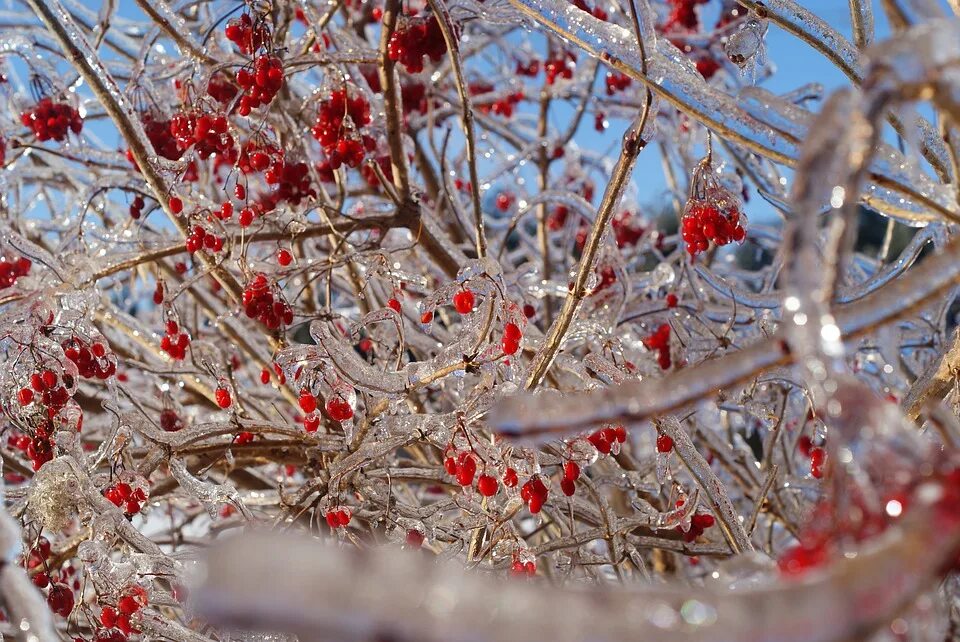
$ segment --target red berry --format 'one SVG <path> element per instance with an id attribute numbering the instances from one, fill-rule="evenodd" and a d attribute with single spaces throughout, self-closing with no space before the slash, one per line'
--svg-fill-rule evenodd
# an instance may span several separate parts
<path id="1" fill-rule="evenodd" d="M 34 396 L 34 392 L 29 388 L 24 388 L 20 389 L 17 395 L 18 401 L 21 406 L 25 406 L 29 404 L 33 401 Z"/>
<path id="2" fill-rule="evenodd" d="M 575 461 L 570 460 L 570 461 L 565 462 L 563 469 L 564 473 L 564 478 L 575 481 L 579 478 L 581 473 L 579 465 Z"/>
<path id="3" fill-rule="evenodd" d="M 289 250 L 285 249 L 280 249 L 277 255 L 277 261 L 279 265 L 285 267 L 291 264 L 293 259 L 293 255 Z"/>
<path id="4" fill-rule="evenodd" d="M 331 418 L 339 422 L 343 422 L 348 420 L 353 417 L 353 409 L 347 401 L 338 396 L 333 396 L 326 402 L 326 409 Z"/>
<path id="5" fill-rule="evenodd" d="M 173 196 L 169 199 L 168 205 L 172 213 L 176 214 L 180 214 L 183 209 L 183 202 L 179 197 Z"/>
<path id="6" fill-rule="evenodd" d="M 303 412 L 308 414 L 314 412 L 317 407 L 316 397 L 308 391 L 302 391 L 299 398 L 299 405 Z"/>
<path id="7" fill-rule="evenodd" d="M 670 436 L 663 434 L 658 435 L 656 442 L 657 451 L 661 453 L 667 453 L 671 451 L 673 447 L 673 440 Z"/>
<path id="8" fill-rule="evenodd" d="M 508 467 L 505 471 L 503 477 L 503 482 L 506 487 L 512 488 L 516 486 L 518 482 L 518 475 L 516 471 L 512 468 Z"/>
<path id="9" fill-rule="evenodd" d="M 455 294 L 453 298 L 454 307 L 459 313 L 463 315 L 471 313 L 473 311 L 475 304 L 475 297 L 472 291 L 468 289 L 463 289 Z"/>
<path id="10" fill-rule="evenodd" d="M 387 301 L 387 306 L 392 309 L 396 311 L 397 313 L 401 313 L 401 304 L 396 298 L 392 298 Z"/>
<path id="11" fill-rule="evenodd" d="M 491 475 L 483 474 L 478 479 L 477 487 L 480 494 L 486 497 L 491 497 L 497 493 L 499 485 L 497 479 Z"/>
<path id="12" fill-rule="evenodd" d="M 565 478 L 561 480 L 560 485 L 561 489 L 565 496 L 570 496 L 574 495 L 576 489 L 576 485 L 573 479 Z"/>
<path id="13" fill-rule="evenodd" d="M 215 400 L 219 407 L 225 409 L 229 407 L 232 403 L 231 394 L 225 387 L 218 387 L 215 392 Z"/>

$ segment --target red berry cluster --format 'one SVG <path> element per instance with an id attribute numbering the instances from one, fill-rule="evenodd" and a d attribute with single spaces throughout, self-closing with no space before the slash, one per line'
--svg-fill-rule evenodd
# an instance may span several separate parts
<path id="1" fill-rule="evenodd" d="M 564 494 L 569 497 L 575 494 L 576 486 L 575 482 L 581 476 L 581 470 L 579 465 L 571 460 L 564 462 L 563 471 L 563 476 L 560 483 L 561 489 Z"/>
<path id="2" fill-rule="evenodd" d="M 143 488 L 139 487 L 135 489 L 129 484 L 124 482 L 118 482 L 107 487 L 103 493 L 106 499 L 118 507 L 122 507 L 127 516 L 133 516 L 141 511 L 143 503 L 147 501 L 147 495 Z"/>
<path id="3" fill-rule="evenodd" d="M 564 79 L 571 79 L 576 65 L 576 54 L 566 51 L 561 51 L 552 58 L 547 59 L 544 65 L 546 76 L 547 85 L 553 85 L 558 77 Z"/>
<path id="4" fill-rule="evenodd" d="M 145 202 L 142 196 L 138 194 L 134 199 L 129 208 L 129 212 L 132 219 L 137 220 L 141 217 Z"/>
<path id="5" fill-rule="evenodd" d="M 173 136 L 171 128 L 171 121 L 154 115 L 149 112 L 143 115 L 142 120 L 143 126 L 146 134 L 149 139 L 154 150 L 158 155 L 169 160 L 178 160 L 182 157 L 184 150 L 180 148 L 175 137 Z"/>
<path id="6" fill-rule="evenodd" d="M 25 257 L 21 257 L 11 260 L 4 256 L 0 256 L 0 290 L 9 288 L 14 285 L 19 278 L 28 275 L 33 263 Z"/>
<path id="7" fill-rule="evenodd" d="M 184 425 L 182 420 L 175 410 L 168 408 L 162 410 L 159 417 L 159 422 L 162 430 L 166 432 L 177 432 L 183 429 Z"/>
<path id="8" fill-rule="evenodd" d="M 637 217 L 630 210 L 625 210 L 614 216 L 611 223 L 618 248 L 622 248 L 636 245 L 646 232 L 645 228 L 637 223 Z"/>
<path id="9" fill-rule="evenodd" d="M 523 337 L 522 332 L 517 324 L 510 322 L 505 324 L 503 336 L 501 344 L 504 354 L 509 355 L 515 354 L 519 349 Z"/>
<path id="10" fill-rule="evenodd" d="M 131 586 L 121 594 L 115 606 L 106 605 L 102 607 L 100 615 L 100 623 L 105 629 L 98 632 L 97 640 L 126 641 L 128 636 L 140 632 L 132 626 L 130 618 L 150 603 L 146 591 L 140 586 Z M 103 637 L 104 633 L 110 637 Z"/>
<path id="11" fill-rule="evenodd" d="M 291 324 L 293 320 L 293 313 L 291 308 L 283 298 L 274 282 L 263 273 L 257 273 L 246 286 L 242 298 L 246 316 L 250 318 L 255 318 L 272 330 Z"/>
<path id="12" fill-rule="evenodd" d="M 524 483 L 521 488 L 520 495 L 523 502 L 527 504 L 529 511 L 533 514 L 539 513 L 543 505 L 547 500 L 549 491 L 540 476 L 534 476 Z"/>
<path id="13" fill-rule="evenodd" d="M 228 40 L 236 44 L 242 54 L 249 55 L 262 47 L 271 40 L 270 32 L 265 23 L 258 19 L 255 23 L 249 14 L 243 13 L 240 17 L 229 21 L 225 28 L 225 34 Z"/>
<path id="14" fill-rule="evenodd" d="M 313 198 L 317 196 L 317 192 L 313 189 L 310 178 L 308 165 L 304 162 L 289 163 L 281 157 L 265 174 L 265 180 L 270 185 L 275 186 L 274 190 L 261 200 L 261 205 L 265 211 L 271 211 L 281 203 L 289 203 L 297 206 L 307 197 Z"/>
<path id="15" fill-rule="evenodd" d="M 21 124 L 31 129 L 39 141 L 55 140 L 59 142 L 65 139 L 70 131 L 78 135 L 82 129 L 83 121 L 76 109 L 67 103 L 54 102 L 50 97 L 44 97 L 32 108 L 20 114 Z"/>
<path id="16" fill-rule="evenodd" d="M 708 513 L 696 513 L 691 518 L 691 523 L 690 528 L 685 533 L 680 526 L 676 526 L 676 531 L 680 534 L 687 543 L 692 542 L 702 535 L 705 530 L 711 527 L 715 524 L 715 519 L 713 515 Z"/>
<path id="17" fill-rule="evenodd" d="M 690 255 L 694 256 L 707 250 L 712 242 L 718 246 L 726 245 L 733 241 L 740 242 L 745 238 L 745 231 L 742 225 L 741 214 L 738 208 L 723 210 L 716 204 L 709 201 L 689 201 L 684 211 L 681 234 Z"/>
<path id="18" fill-rule="evenodd" d="M 9 446 L 24 453 L 31 461 L 33 470 L 39 470 L 42 465 L 53 459 L 53 424 L 47 419 L 35 428 L 33 437 L 23 434 L 12 434 L 8 440 Z"/>
<path id="19" fill-rule="evenodd" d="M 85 341 L 77 337 L 73 337 L 62 343 L 66 358 L 73 362 L 77 366 L 80 376 L 90 379 L 94 378 L 104 380 L 114 375 L 116 371 L 116 359 L 101 342 L 96 342 L 88 346 Z"/>
<path id="20" fill-rule="evenodd" d="M 616 426 L 608 426 L 596 431 L 588 436 L 587 439 L 601 454 L 609 454 L 619 448 L 619 445 L 625 443 L 627 435 L 625 428 L 621 425 Z"/>
<path id="21" fill-rule="evenodd" d="M 341 506 L 339 508 L 328 510 L 325 516 L 327 522 L 331 529 L 343 528 L 349 525 L 352 515 L 349 509 Z"/>
<path id="22" fill-rule="evenodd" d="M 245 143 L 242 147 L 236 165 L 239 170 L 245 174 L 262 172 L 279 162 L 282 162 L 284 155 L 282 150 L 275 145 L 268 143 L 262 143 L 252 140 Z"/>
<path id="23" fill-rule="evenodd" d="M 514 114 L 515 106 L 524 99 L 524 92 L 518 91 L 492 102 L 486 101 L 477 101 L 476 106 L 481 113 L 499 115 L 509 118 Z M 479 95 L 492 92 L 495 88 L 487 83 L 474 83 L 469 86 L 470 95 Z"/>
<path id="24" fill-rule="evenodd" d="M 36 402 L 46 407 L 48 415 L 51 419 L 66 405 L 70 398 L 67 388 L 61 382 L 56 372 L 49 369 L 45 369 L 40 372 L 35 372 L 29 376 L 29 385 L 19 389 L 17 396 L 19 404 L 23 406 Z"/>
<path id="25" fill-rule="evenodd" d="M 179 149 L 185 151 L 193 145 L 201 159 L 206 159 L 213 155 L 220 155 L 230 159 L 236 154 L 233 137 L 229 132 L 229 126 L 226 118 L 223 114 L 213 115 L 193 110 L 187 110 L 175 114 L 170 122 L 170 133 L 174 138 Z"/>
<path id="26" fill-rule="evenodd" d="M 540 61 L 535 58 L 525 63 L 518 60 L 515 67 L 515 72 L 517 75 L 531 77 L 536 77 L 540 70 Z"/>
<path id="27" fill-rule="evenodd" d="M 434 63 L 439 62 L 448 50 L 437 17 L 431 14 L 427 17 L 405 19 L 393 33 L 388 44 L 388 55 L 390 59 L 403 65 L 408 73 L 419 73 L 424 69 L 423 59 L 427 55 Z"/>
<path id="28" fill-rule="evenodd" d="M 733 194 L 718 183 L 709 157 L 702 160 L 697 166 L 691 178 L 690 196 L 685 206 L 681 222 L 681 235 L 687 246 L 687 250 L 692 257 L 707 250 L 712 242 L 719 247 L 734 241 L 741 242 L 745 237 L 744 220 L 739 199 Z"/>
<path id="29" fill-rule="evenodd" d="M 810 472 L 813 477 L 819 479 L 823 477 L 823 467 L 826 461 L 826 450 L 821 446 L 814 446 L 810 437 L 803 435 L 798 439 L 797 446 L 801 453 L 810 458 Z"/>
<path id="30" fill-rule="evenodd" d="M 616 93 L 624 90 L 631 85 L 632 81 L 630 77 L 618 72 L 611 71 L 606 74 L 605 80 L 606 92 L 609 97 Z"/>
<path id="31" fill-rule="evenodd" d="M 207 86 L 207 94 L 219 103 L 225 105 L 232 101 L 236 97 L 238 90 L 229 77 L 224 73 L 217 72 L 211 76 Z"/>
<path id="32" fill-rule="evenodd" d="M 448 454 L 444 462 L 444 466 L 447 473 L 455 478 L 462 487 L 472 486 L 477 469 L 477 462 L 475 456 L 472 451 L 463 450 L 454 454 Z"/>
<path id="33" fill-rule="evenodd" d="M 190 337 L 186 332 L 182 332 L 177 322 L 171 319 L 166 322 L 165 327 L 165 334 L 161 340 L 161 349 L 169 355 L 173 359 L 178 361 L 185 359 L 186 351 L 190 344 Z"/>
<path id="34" fill-rule="evenodd" d="M 662 370 L 666 370 L 670 368 L 672 364 L 670 349 L 670 340 L 671 328 L 669 324 L 661 324 L 653 334 L 643 339 L 644 346 L 649 350 L 658 351 L 658 365 Z"/>
<path id="35" fill-rule="evenodd" d="M 222 250 L 224 245 L 224 239 L 217 235 L 204 229 L 204 227 L 198 224 L 193 226 L 191 233 L 187 237 L 185 243 L 186 250 L 191 254 L 204 250 L 212 254 L 216 254 Z"/>
<path id="36" fill-rule="evenodd" d="M 532 577 L 536 575 L 537 566 L 535 561 L 531 560 L 523 561 L 518 555 L 514 554 L 511 566 L 511 574 L 516 577 Z"/>
<path id="37" fill-rule="evenodd" d="M 696 31 L 699 27 L 699 18 L 695 8 L 698 4 L 705 4 L 709 0 L 668 0 L 669 4 L 672 5 L 671 10 L 665 22 L 661 27 L 664 32 L 677 31 Z"/>
<path id="38" fill-rule="evenodd" d="M 250 114 L 252 109 L 267 105 L 271 102 L 282 87 L 284 79 L 283 64 L 279 57 L 264 53 L 255 58 L 252 71 L 245 68 L 238 70 L 236 74 L 237 84 L 246 92 L 239 101 L 238 112 L 242 117 Z"/>
<path id="39" fill-rule="evenodd" d="M 332 169 L 337 169 L 344 163 L 351 167 L 357 167 L 364 159 L 364 146 L 356 134 L 356 130 L 370 123 L 370 109 L 368 103 L 362 95 L 350 96 L 346 89 L 342 88 L 333 92 L 329 98 L 321 102 L 316 121 L 311 130 L 314 137 L 321 145 L 329 160 Z"/>
<path id="40" fill-rule="evenodd" d="M 333 395 L 327 401 L 325 407 L 327 412 L 333 420 L 341 423 L 350 420 L 354 414 L 353 408 L 348 401 L 339 395 Z"/>

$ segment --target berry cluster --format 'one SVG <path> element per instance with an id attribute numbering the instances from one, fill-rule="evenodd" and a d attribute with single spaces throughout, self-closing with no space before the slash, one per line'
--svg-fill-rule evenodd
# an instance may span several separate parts
<path id="1" fill-rule="evenodd" d="M 185 243 L 185 248 L 188 253 L 193 254 L 201 250 L 205 250 L 212 254 L 216 254 L 222 250 L 224 245 L 224 239 L 217 235 L 204 229 L 202 225 L 194 225 L 191 232 L 187 237 Z"/>
<path id="2" fill-rule="evenodd" d="M 549 491 L 540 476 L 534 476 L 524 483 L 521 488 L 520 495 L 521 499 L 528 507 L 530 513 L 535 514 L 539 513 L 543 505 L 547 500 Z"/>
<path id="3" fill-rule="evenodd" d="M 545 61 L 544 68 L 548 85 L 553 85 L 558 77 L 564 79 L 571 79 L 576 65 L 576 54 L 566 51 L 561 51 L 556 56 Z"/>
<path id="4" fill-rule="evenodd" d="M 102 607 L 100 615 L 100 624 L 105 628 L 98 633 L 97 641 L 105 640 L 125 642 L 128 636 L 139 632 L 132 626 L 130 618 L 150 603 L 146 591 L 141 587 L 134 585 L 123 592 L 114 606 L 107 605 Z"/>
<path id="5" fill-rule="evenodd" d="M 225 34 L 228 40 L 236 44 L 241 54 L 250 55 L 270 41 L 270 32 L 265 23 L 258 19 L 255 23 L 248 13 L 243 13 L 240 17 L 229 21 L 225 28 Z"/>
<path id="6" fill-rule="evenodd" d="M 537 566 L 535 560 L 528 560 L 524 561 L 520 556 L 515 553 L 511 565 L 511 574 L 516 577 L 532 577 L 536 575 Z"/>
<path id="7" fill-rule="evenodd" d="M 263 273 L 257 273 L 246 286 L 242 298 L 246 316 L 250 318 L 255 318 L 272 330 L 291 324 L 293 320 L 293 313 L 291 308 L 283 298 L 275 284 Z"/>
<path id="8" fill-rule="evenodd" d="M 351 167 L 356 167 L 363 161 L 364 146 L 356 135 L 358 129 L 370 123 L 370 106 L 362 95 L 350 96 L 345 88 L 333 92 L 328 99 L 321 102 L 316 121 L 311 130 L 314 137 L 321 145 L 329 160 L 332 169 L 337 169 L 344 163 Z"/>
<path id="9" fill-rule="evenodd" d="M 185 150 L 180 148 L 172 132 L 171 121 L 156 116 L 148 112 L 142 116 L 142 121 L 145 132 L 155 152 L 160 156 L 169 160 L 180 160 Z"/>
<path id="10" fill-rule="evenodd" d="M 349 509 L 341 506 L 339 508 L 328 510 L 325 516 L 327 522 L 331 529 L 343 528 L 349 525 L 352 515 Z"/>
<path id="11" fill-rule="evenodd" d="M 53 425 L 49 420 L 45 419 L 35 428 L 33 437 L 23 434 L 13 434 L 8 440 L 9 446 L 24 453 L 31 461 L 33 470 L 37 472 L 43 464 L 53 459 Z"/>
<path id="12" fill-rule="evenodd" d="M 653 334 L 643 339 L 644 346 L 649 350 L 658 352 L 658 365 L 662 370 L 666 370 L 670 368 L 672 364 L 670 349 L 670 340 L 671 328 L 669 324 L 661 324 Z"/>
<path id="13" fill-rule="evenodd" d="M 682 237 L 685 242 L 690 255 L 694 256 L 707 250 L 711 242 L 718 246 L 726 245 L 733 241 L 740 242 L 745 238 L 745 231 L 742 225 L 742 215 L 737 207 L 723 209 L 713 202 L 709 201 L 690 200 L 685 208 L 682 223 Z"/>
<path id="14" fill-rule="evenodd" d="M 525 63 L 518 60 L 515 67 L 515 72 L 517 75 L 529 77 L 536 77 L 540 70 L 540 61 L 535 58 Z"/>
<path id="15" fill-rule="evenodd" d="M 646 232 L 645 228 L 637 223 L 637 218 L 633 213 L 628 210 L 624 210 L 613 217 L 611 223 L 618 248 L 622 248 L 630 246 L 635 246 Z"/>
<path id="16" fill-rule="evenodd" d="M 236 167 L 245 174 L 262 172 L 283 161 L 284 154 L 282 150 L 275 145 L 270 143 L 262 143 L 252 140 L 245 143 L 242 147 L 236 163 Z"/>
<path id="17" fill-rule="evenodd" d="M 236 82 L 245 92 L 239 101 L 238 112 L 242 117 L 250 114 L 252 109 L 267 105 L 271 102 L 282 87 L 284 78 L 283 64 L 279 57 L 268 54 L 262 54 L 255 58 L 252 71 L 245 68 L 238 70 L 236 74 Z"/>
<path id="18" fill-rule="evenodd" d="M 574 461 L 569 460 L 564 463 L 563 470 L 563 475 L 560 484 L 561 489 L 564 494 L 569 497 L 575 494 L 576 486 L 575 482 L 578 480 L 581 474 L 580 466 Z"/>
<path id="19" fill-rule="evenodd" d="M 424 69 L 423 59 L 427 55 L 434 63 L 439 62 L 448 50 L 437 17 L 432 15 L 425 18 L 416 18 L 406 19 L 393 33 L 388 44 L 388 55 L 390 59 L 403 65 L 408 73 L 419 73 Z"/>
<path id="20" fill-rule="evenodd" d="M 798 439 L 797 446 L 798 450 L 804 455 L 810 458 L 810 475 L 819 480 L 823 475 L 823 467 L 826 461 L 826 450 L 821 446 L 814 446 L 810 437 L 803 435 Z"/>
<path id="21" fill-rule="evenodd" d="M 664 32 L 683 31 L 696 31 L 699 27 L 699 17 L 696 10 L 696 5 L 705 4 L 709 0 L 668 0 L 671 7 L 670 13 L 661 28 Z"/>
<path id="22" fill-rule="evenodd" d="M 501 346 L 505 355 L 514 355 L 519 349 L 520 343 L 523 337 L 522 332 L 517 324 L 509 322 L 504 325 L 504 331 Z"/>
<path id="23" fill-rule="evenodd" d="M 33 372 L 29 378 L 29 385 L 22 388 L 18 391 L 17 398 L 20 405 L 25 406 L 36 402 L 46 407 L 48 415 L 51 419 L 66 405 L 70 398 L 67 388 L 62 384 L 59 376 L 53 370 L 45 369 L 40 372 Z"/>
<path id="24" fill-rule="evenodd" d="M 705 530 L 711 527 L 715 524 L 715 520 L 714 516 L 708 513 L 695 513 L 691 518 L 690 529 L 684 532 L 681 526 L 677 526 L 676 530 L 683 538 L 687 543 L 692 542 L 702 535 Z M 682 500 L 680 500 L 677 505 L 682 506 Z"/>
<path id="25" fill-rule="evenodd" d="M 65 139 L 70 131 L 78 135 L 82 129 L 83 120 L 77 110 L 68 103 L 54 102 L 50 97 L 44 97 L 32 108 L 20 114 L 21 123 L 32 130 L 38 141 L 54 140 L 59 142 Z"/>
<path id="26" fill-rule="evenodd" d="M 132 219 L 137 220 L 141 217 L 145 202 L 142 196 L 138 194 L 134 199 L 129 208 L 129 212 Z"/>
<path id="27" fill-rule="evenodd" d="M 213 155 L 219 155 L 231 160 L 236 155 L 233 136 L 229 132 L 229 125 L 225 115 L 212 115 L 192 110 L 185 110 L 174 115 L 170 122 L 170 132 L 176 142 L 178 149 L 185 151 L 193 146 L 201 159 L 206 159 Z"/>
<path id="28" fill-rule="evenodd" d="M 449 453 L 444 462 L 444 466 L 447 473 L 455 478 L 462 487 L 472 486 L 477 469 L 477 463 L 474 454 L 470 451 L 460 451 L 454 455 Z"/>
<path id="29" fill-rule="evenodd" d="M 21 257 L 11 260 L 4 256 L 0 256 L 0 290 L 9 288 L 14 285 L 19 278 L 28 275 L 33 263 L 25 257 Z"/>
<path id="30" fill-rule="evenodd" d="M 165 329 L 165 334 L 161 340 L 161 349 L 170 356 L 173 360 L 181 360 L 185 359 L 186 351 L 190 344 L 190 337 L 186 332 L 182 332 L 177 322 L 171 319 L 166 322 Z"/>
<path id="31" fill-rule="evenodd" d="M 632 81 L 630 77 L 618 72 L 611 71 L 606 74 L 605 80 L 606 92 L 608 96 L 611 96 L 618 92 L 623 91 L 631 85 Z"/>
<path id="32" fill-rule="evenodd" d="M 101 342 L 95 342 L 89 346 L 81 338 L 73 337 L 62 343 L 65 356 L 77 366 L 80 376 L 89 379 L 94 378 L 104 380 L 114 375 L 116 371 L 116 359 Z"/>
<path id="33" fill-rule="evenodd" d="M 274 190 L 261 200 L 261 205 L 265 211 L 272 211 L 281 203 L 289 203 L 293 205 L 298 205 L 306 198 L 314 198 L 318 195 L 311 185 L 308 165 L 304 162 L 291 163 L 281 158 L 275 162 L 271 168 L 266 171 L 265 180 L 270 185 L 275 186 Z"/>
<path id="34" fill-rule="evenodd" d="M 143 487 L 138 486 L 135 490 L 129 483 L 123 482 L 118 482 L 107 487 L 103 493 L 105 498 L 116 506 L 122 508 L 128 517 L 132 516 L 140 512 L 144 503 L 147 501 L 147 495 Z"/>
<path id="35" fill-rule="evenodd" d="M 599 453 L 606 455 L 612 452 L 619 452 L 619 446 L 625 442 L 627 436 L 625 428 L 621 425 L 604 427 L 587 436 L 587 440 L 596 448 Z"/>
<path id="36" fill-rule="evenodd" d="M 207 86 L 207 94 L 220 104 L 225 105 L 231 102 L 236 96 L 238 92 L 237 88 L 225 73 L 219 72 L 211 76 Z"/>

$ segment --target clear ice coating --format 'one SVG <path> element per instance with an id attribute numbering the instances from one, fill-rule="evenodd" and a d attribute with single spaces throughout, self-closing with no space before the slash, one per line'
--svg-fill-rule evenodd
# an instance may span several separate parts
<path id="1" fill-rule="evenodd" d="M 942 640 L 960 627 L 958 579 L 949 566 L 959 541 L 956 446 L 960 443 L 957 318 L 960 121 L 960 31 L 955 0 L 848 1 L 851 30 L 795 0 L 491 0 L 243 2 L 32 0 L 0 9 L 0 284 L 1 638 L 95 642 L 360 639 L 473 640 Z M 821 56 L 849 82 L 834 92 L 806 72 L 771 83 L 785 57 Z M 734 205 L 743 236 L 726 239 L 715 227 Z M 687 219 L 700 225 L 705 247 L 689 253 Z"/>

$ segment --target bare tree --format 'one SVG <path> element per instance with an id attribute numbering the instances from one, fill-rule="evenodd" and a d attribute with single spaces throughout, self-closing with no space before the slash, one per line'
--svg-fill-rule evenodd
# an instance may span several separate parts
<path id="1" fill-rule="evenodd" d="M 0 514 L 2 635 L 33 641 L 406 639 L 941 640 L 958 636 L 958 586 L 951 571 L 960 543 L 957 304 L 960 204 L 960 7 L 955 0 L 849 0 L 851 32 L 845 35 L 796 0 L 493 0 L 230 2 L 23 0 L 0 11 L 3 76 L 0 266 L 4 502 Z M 788 94 L 764 90 L 781 52 L 766 49 L 768 29 L 789 31 L 804 56 L 827 58 L 850 82 L 827 97 L 816 77 L 792 78 Z"/>

